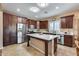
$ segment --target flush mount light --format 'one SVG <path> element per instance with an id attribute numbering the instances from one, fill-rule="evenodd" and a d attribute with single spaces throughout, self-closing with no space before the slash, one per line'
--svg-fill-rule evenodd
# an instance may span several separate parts
<path id="1" fill-rule="evenodd" d="M 56 5 L 56 9 L 59 9 L 58 5 L 57 7 Z"/>
<path id="2" fill-rule="evenodd" d="M 20 10 L 21 9 L 17 8 L 17 12 L 20 12 Z"/>
<path id="3" fill-rule="evenodd" d="M 38 16 L 34 16 L 37 18 L 38 18 Z"/>
<path id="4" fill-rule="evenodd" d="M 31 6 L 30 11 L 35 12 L 35 13 L 40 11 L 40 9 L 36 7 L 32 7 Z"/>
<path id="5" fill-rule="evenodd" d="M 50 4 L 46 3 L 38 3 L 36 4 L 40 7 L 46 7 Z"/>

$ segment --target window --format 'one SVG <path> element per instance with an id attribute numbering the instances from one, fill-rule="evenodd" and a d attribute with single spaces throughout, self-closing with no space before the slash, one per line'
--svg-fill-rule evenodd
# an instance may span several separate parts
<path id="1" fill-rule="evenodd" d="M 55 20 L 57 21 L 50 21 L 49 24 L 49 32 L 60 31 L 60 20 Z"/>
<path id="2" fill-rule="evenodd" d="M 55 31 L 59 31 L 60 29 L 60 22 L 61 21 L 57 20 L 53 22 L 53 30 Z"/>

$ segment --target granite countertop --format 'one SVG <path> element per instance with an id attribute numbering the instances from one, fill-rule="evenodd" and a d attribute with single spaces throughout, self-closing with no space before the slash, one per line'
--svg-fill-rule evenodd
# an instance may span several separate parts
<path id="1" fill-rule="evenodd" d="M 70 34 L 66 33 L 68 34 L 62 33 L 58 33 L 46 32 L 32 32 L 35 33 L 41 33 L 46 34 L 57 35 L 72 35 L 74 34 Z"/>
<path id="2" fill-rule="evenodd" d="M 59 37 L 59 35 L 52 35 L 44 34 L 34 33 L 32 34 L 26 34 L 26 35 L 34 37 L 45 40 L 51 40 L 57 37 Z"/>

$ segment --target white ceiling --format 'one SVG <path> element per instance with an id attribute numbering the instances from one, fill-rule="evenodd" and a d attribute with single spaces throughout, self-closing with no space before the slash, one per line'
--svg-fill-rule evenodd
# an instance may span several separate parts
<path id="1" fill-rule="evenodd" d="M 4 12 L 10 13 L 18 16 L 26 17 L 30 19 L 40 19 L 48 17 L 57 15 L 68 12 L 72 11 L 77 10 L 79 9 L 79 4 L 77 3 L 50 3 L 49 6 L 48 6 L 44 8 L 40 8 L 39 5 L 38 7 L 36 3 L 3 3 L 2 5 Z M 30 8 L 31 7 L 37 7 L 41 10 L 39 12 L 35 13 L 34 13 L 29 10 Z M 21 11 L 19 12 L 17 12 L 17 8 L 20 8 Z M 56 9 L 56 7 L 59 7 L 59 9 Z M 45 13 L 46 10 L 47 13 Z M 39 16 L 37 17 L 34 16 Z"/>

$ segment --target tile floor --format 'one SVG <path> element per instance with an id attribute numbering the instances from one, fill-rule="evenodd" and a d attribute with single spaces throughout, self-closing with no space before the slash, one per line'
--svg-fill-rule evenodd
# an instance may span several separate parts
<path id="1" fill-rule="evenodd" d="M 34 48 L 30 46 L 31 47 L 27 47 L 27 43 L 22 43 L 24 44 L 16 44 L 7 46 L 3 48 L 2 52 L 2 56 L 43 56 L 45 55 Z M 69 47 L 60 45 L 58 45 L 57 54 L 57 56 L 76 56 L 76 49 L 74 48 Z"/>

